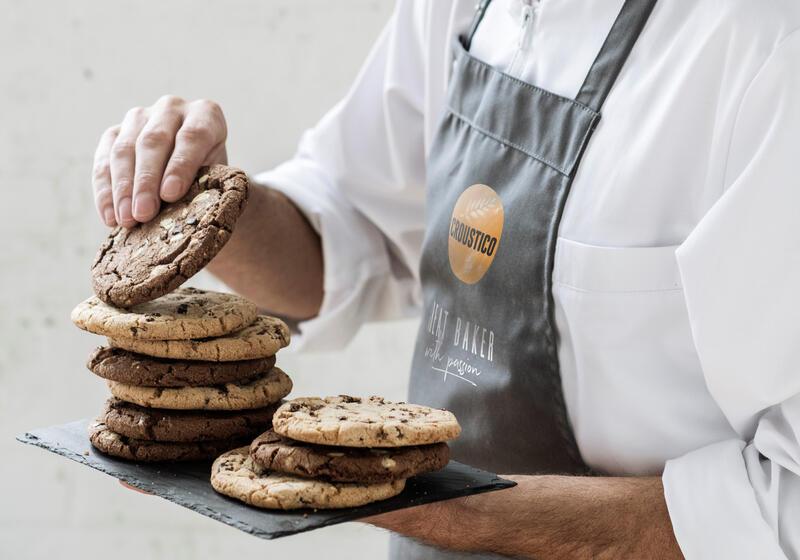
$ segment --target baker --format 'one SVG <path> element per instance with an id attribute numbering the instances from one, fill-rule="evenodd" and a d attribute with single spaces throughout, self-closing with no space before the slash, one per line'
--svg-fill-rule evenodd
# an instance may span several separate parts
<path id="1" fill-rule="evenodd" d="M 411 401 L 452 409 L 462 423 L 464 435 L 452 448 L 455 459 L 516 478 L 516 488 L 387 514 L 372 521 L 399 534 L 392 547 L 397 558 L 455 558 L 467 553 L 541 558 L 800 558 L 800 243 L 797 135 L 800 120 L 800 3 L 786 1 L 704 0 L 483 0 L 476 10 L 472 0 L 400 0 L 348 95 L 305 135 L 293 160 L 256 177 L 251 200 L 227 246 L 210 267 L 227 285 L 273 312 L 299 320 L 298 347 L 340 348 L 364 322 L 418 314 L 423 317 L 411 371 Z M 154 218 L 161 202 L 180 199 L 201 164 L 226 162 L 226 123 L 218 104 L 166 96 L 148 108 L 133 109 L 99 140 L 93 180 L 99 214 L 106 224 L 128 226 Z"/>

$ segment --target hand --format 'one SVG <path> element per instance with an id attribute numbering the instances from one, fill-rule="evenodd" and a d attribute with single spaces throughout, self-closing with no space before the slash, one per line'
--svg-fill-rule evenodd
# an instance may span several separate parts
<path id="1" fill-rule="evenodd" d="M 109 127 L 102 135 L 95 154 L 92 180 L 97 210 L 102 221 L 108 226 L 132 227 L 138 222 L 147 222 L 158 214 L 161 201 L 174 202 L 185 194 L 201 166 L 227 162 L 226 148 L 227 126 L 221 109 L 215 102 L 204 100 L 188 102 L 176 96 L 163 96 L 151 107 L 130 109 L 120 125 Z"/>

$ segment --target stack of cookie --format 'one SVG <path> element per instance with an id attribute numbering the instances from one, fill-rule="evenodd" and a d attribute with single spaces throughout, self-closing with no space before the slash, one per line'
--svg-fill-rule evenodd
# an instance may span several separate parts
<path id="1" fill-rule="evenodd" d="M 259 315 L 252 303 L 238 296 L 189 288 L 181 288 L 150 302 L 125 310 L 109 306 L 94 296 L 79 304 L 72 313 L 73 322 L 83 330 L 107 336 L 110 346 L 98 348 L 90 357 L 87 366 L 92 372 L 106 380 L 113 396 L 98 419 L 90 427 L 90 441 L 99 450 L 118 457 L 142 461 L 211 459 L 268 428 L 279 402 L 292 388 L 291 379 L 275 365 L 275 352 L 289 342 L 289 331 L 279 319 Z"/>
<path id="2" fill-rule="evenodd" d="M 286 403 L 278 409 L 273 419 L 273 428 L 256 438 L 249 447 L 235 449 L 220 456 L 212 465 L 211 484 L 218 492 L 258 507 L 273 509 L 317 508 L 322 509 L 353 507 L 389 498 L 401 493 L 408 477 L 443 468 L 449 459 L 448 441 L 459 436 L 460 426 L 452 413 L 419 405 L 389 402 L 379 397 L 361 398 L 346 396 L 323 398 L 300 398 Z"/>
<path id="3" fill-rule="evenodd" d="M 88 369 L 107 380 L 113 397 L 98 420 L 90 426 L 90 442 L 100 450 L 119 457 L 144 461 L 212 458 L 269 427 L 275 406 L 291 389 L 291 380 L 275 366 L 275 352 L 289 343 L 289 331 L 281 320 L 259 315 L 254 304 L 238 296 L 178 287 L 209 263 L 229 239 L 248 199 L 249 183 L 241 169 L 220 165 L 201 168 L 185 196 L 176 202 L 164 204 L 155 219 L 131 228 L 114 228 L 100 249 L 92 266 L 93 296 L 76 307 L 71 317 L 79 328 L 108 337 L 110 346 L 98 349 L 89 359 Z"/>

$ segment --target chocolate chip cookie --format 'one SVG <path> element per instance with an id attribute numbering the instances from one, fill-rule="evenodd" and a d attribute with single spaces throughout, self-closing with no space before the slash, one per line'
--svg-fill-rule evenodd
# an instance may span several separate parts
<path id="1" fill-rule="evenodd" d="M 240 500 L 256 507 L 287 510 L 305 508 L 328 509 L 354 507 L 389 498 L 399 494 L 405 488 L 405 480 L 401 479 L 388 482 L 372 484 L 338 483 L 297 477 L 266 471 L 255 464 L 249 456 L 247 446 L 225 453 L 213 462 L 211 474 L 211 484 L 217 492 Z"/>
<path id="2" fill-rule="evenodd" d="M 235 224 L 246 203 L 248 192 L 248 179 L 242 170 L 220 165 L 200 169 L 196 179 L 185 196 L 177 202 L 165 204 L 156 218 L 128 229 L 120 227 L 115 228 L 101 247 L 92 266 L 92 283 L 95 294 L 104 302 L 115 307 L 129 307 L 153 300 L 172 291 L 204 267 L 219 251 L 229 239 Z"/>
<path id="3" fill-rule="evenodd" d="M 204 386 L 251 380 L 271 370 L 275 363 L 275 356 L 250 360 L 225 362 L 185 361 L 151 357 L 118 348 L 100 347 L 91 354 L 86 367 L 101 378 L 138 386 L 167 387 Z"/>
<path id="4" fill-rule="evenodd" d="M 261 358 L 274 355 L 277 351 L 289 344 L 290 332 L 285 323 L 277 318 L 261 315 L 249 326 L 223 337 L 186 340 L 167 340 L 161 341 L 126 338 L 108 338 L 109 345 L 150 356 L 184 360 L 223 361 L 237 361 Z"/>
<path id="5" fill-rule="evenodd" d="M 231 440 L 174 443 L 156 442 L 130 438 L 114 432 L 106 426 L 101 418 L 89 424 L 88 428 L 90 443 L 97 449 L 105 454 L 124 459 L 143 462 L 184 461 L 211 459 L 230 449 L 241 445 L 241 441 Z"/>
<path id="6" fill-rule="evenodd" d="M 258 436 L 250 445 L 250 454 L 253 461 L 264 469 L 309 478 L 322 478 L 336 482 L 352 482 L 375 483 L 407 478 L 426 472 L 435 471 L 445 467 L 449 459 L 449 449 L 446 443 L 394 448 L 352 448 L 325 446 L 304 443 L 289 439 L 270 430 Z"/>
<path id="7" fill-rule="evenodd" d="M 241 329 L 252 323 L 256 318 L 258 313 L 256 305 L 242 297 L 232 294 L 207 291 L 189 287 L 182 287 L 152 301 L 134 306 L 126 310 L 110 306 L 94 296 L 76 306 L 71 315 L 73 323 L 81 329 L 97 334 L 118 338 L 131 338 L 145 340 L 189 339 L 222 336 Z"/>
<path id="8" fill-rule="evenodd" d="M 270 427 L 273 415 L 279 403 L 263 408 L 241 411 L 189 411 L 146 408 L 111 397 L 107 402 L 101 418 L 110 430 L 125 437 L 142 440 L 166 442 L 194 442 L 250 438 Z"/>
<path id="9" fill-rule="evenodd" d="M 286 403 L 278 409 L 273 419 L 273 429 L 279 434 L 289 438 L 310 443 L 350 447 L 389 447 L 423 445 L 447 441 L 456 438 L 460 433 L 460 427 L 455 417 L 451 412 L 419 405 L 389 402 L 380 397 L 361 398 L 342 395 L 337 397 L 317 398 L 298 398 Z"/>
<path id="10" fill-rule="evenodd" d="M 175 410 L 242 410 L 266 407 L 279 401 L 291 391 L 293 381 L 279 368 L 275 367 L 267 373 L 250 381 L 209 386 L 165 388 L 161 387 L 144 387 L 112 381 L 107 381 L 111 394 L 121 400 L 149 408 L 159 408 Z"/>

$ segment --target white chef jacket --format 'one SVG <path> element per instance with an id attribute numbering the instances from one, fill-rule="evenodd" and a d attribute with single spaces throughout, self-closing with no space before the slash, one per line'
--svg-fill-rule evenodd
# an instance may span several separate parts
<path id="1" fill-rule="evenodd" d="M 560 228 L 554 274 L 554 293 L 563 385 L 568 412 L 582 455 L 589 466 L 615 475 L 662 474 L 668 508 L 680 547 L 688 558 L 800 558 L 800 181 L 797 168 L 800 158 L 800 3 L 793 0 L 660 0 L 602 110 L 603 117 L 576 176 Z M 469 26 L 476 0 L 401 0 L 347 96 L 305 134 L 295 158 L 256 179 L 283 192 L 294 201 L 321 235 L 325 268 L 324 301 L 319 316 L 301 324 L 301 348 L 333 348 L 346 344 L 363 322 L 413 315 L 421 306 L 418 266 L 425 225 L 425 160 L 442 114 L 451 64 L 451 39 Z M 542 0 L 525 30 L 521 24 L 522 0 L 494 0 L 473 42 L 471 53 L 506 72 L 563 96 L 574 97 L 621 7 L 622 0 Z"/>

